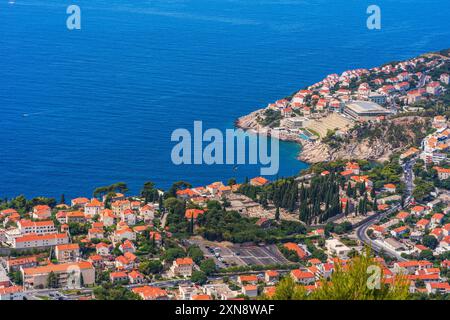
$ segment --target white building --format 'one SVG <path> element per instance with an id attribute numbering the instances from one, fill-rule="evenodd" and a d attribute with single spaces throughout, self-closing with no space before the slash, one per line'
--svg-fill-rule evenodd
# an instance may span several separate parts
<path id="1" fill-rule="evenodd" d="M 170 270 L 173 276 L 177 276 L 190 277 L 192 274 L 194 262 L 191 258 L 179 258 L 174 261 L 172 266 L 171 266 Z"/>
<path id="2" fill-rule="evenodd" d="M 42 247 L 49 247 L 69 243 L 68 235 L 64 233 L 59 233 L 55 234 L 38 235 L 32 234 L 26 235 L 12 239 L 11 243 L 11 247 L 17 249 L 29 248 Z"/>
<path id="3" fill-rule="evenodd" d="M 325 241 L 325 245 L 327 249 L 327 250 L 330 254 L 344 259 L 348 257 L 347 255 L 351 250 L 350 248 L 345 245 L 337 239 L 329 239 Z"/>
<path id="4" fill-rule="evenodd" d="M 57 233 L 57 231 L 53 222 L 54 221 L 33 221 L 22 219 L 17 222 L 17 225 L 19 230 L 21 234 L 50 234 Z"/>
<path id="5" fill-rule="evenodd" d="M 23 300 L 24 296 L 24 294 L 23 290 L 21 286 L 9 286 L 11 287 L 0 288 L 0 301 L 9 300 Z"/>

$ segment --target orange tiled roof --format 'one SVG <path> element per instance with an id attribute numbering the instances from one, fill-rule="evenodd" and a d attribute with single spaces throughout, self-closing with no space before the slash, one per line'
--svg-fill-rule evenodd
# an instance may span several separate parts
<path id="1" fill-rule="evenodd" d="M 193 260 L 191 258 L 187 257 L 188 258 L 177 258 L 176 260 L 176 264 L 179 265 L 191 265 L 193 264 Z"/>
<path id="2" fill-rule="evenodd" d="M 31 268 L 27 268 L 23 269 L 24 274 L 29 275 L 39 274 L 43 274 L 53 272 L 57 273 L 58 272 L 64 272 L 70 270 L 70 268 L 77 267 L 80 269 L 92 269 L 93 267 L 91 263 L 86 261 L 82 261 L 82 262 L 71 263 L 59 264 L 51 264 L 46 266 L 42 266 Z"/>
<path id="3" fill-rule="evenodd" d="M 283 245 L 286 249 L 293 251 L 295 251 L 299 257 L 303 259 L 306 255 L 306 252 L 296 244 L 292 242 L 288 242 Z"/>
<path id="4" fill-rule="evenodd" d="M 57 244 L 56 249 L 61 250 L 74 250 L 79 249 L 79 245 L 76 243 L 73 243 L 69 244 L 64 244 L 58 245 Z"/>
<path id="5" fill-rule="evenodd" d="M 204 210 L 198 209 L 187 209 L 185 213 L 185 217 L 189 219 L 193 218 L 196 219 L 198 218 L 198 216 L 204 213 Z"/>
<path id="6" fill-rule="evenodd" d="M 132 290 L 133 292 L 140 295 L 145 299 L 156 299 L 158 298 L 167 296 L 167 292 L 161 288 L 148 286 L 142 286 L 144 287 L 140 287 L 134 288 Z"/>

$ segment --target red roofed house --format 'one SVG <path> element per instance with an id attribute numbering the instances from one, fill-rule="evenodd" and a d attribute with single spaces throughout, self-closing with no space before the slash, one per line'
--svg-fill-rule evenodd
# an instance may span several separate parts
<path id="1" fill-rule="evenodd" d="M 60 234 L 56 233 L 54 234 L 47 234 L 41 235 L 33 234 L 25 235 L 20 237 L 16 237 L 11 239 L 11 247 L 17 249 L 23 249 L 28 248 L 30 249 L 38 247 L 48 247 L 55 246 L 61 244 L 67 244 L 69 241 L 67 234 Z"/>
<path id="2" fill-rule="evenodd" d="M 58 264 L 52 264 L 31 268 L 21 269 L 24 286 L 24 288 L 39 288 L 41 287 L 46 288 L 48 285 L 48 277 L 51 272 L 57 277 L 57 281 L 58 287 L 67 288 L 65 287 L 72 286 L 77 287 L 82 285 L 87 286 L 95 284 L 95 269 L 91 263 L 86 261 L 77 262 Z M 80 280 L 81 276 L 83 281 Z"/>
<path id="3" fill-rule="evenodd" d="M 126 227 L 119 230 L 116 230 L 114 234 L 114 241 L 118 242 L 127 239 L 132 241 L 136 240 L 136 236 L 135 232 L 131 229 L 127 227 Z"/>
<path id="4" fill-rule="evenodd" d="M 417 270 L 421 270 L 433 267 L 433 263 L 430 262 L 425 260 L 418 261 L 416 260 L 409 260 L 411 261 L 399 262 L 395 262 L 394 265 L 394 272 L 396 273 L 400 273 L 405 271 L 409 274 L 414 274 Z"/>
<path id="5" fill-rule="evenodd" d="M 440 167 L 436 166 L 432 168 L 437 171 L 437 172 L 439 180 L 445 180 L 449 178 L 450 176 L 450 169 Z"/>
<path id="6" fill-rule="evenodd" d="M 194 190 L 187 188 L 188 189 L 177 190 L 176 192 L 176 196 L 181 199 L 185 199 L 186 200 L 194 197 L 198 195 Z"/>
<path id="7" fill-rule="evenodd" d="M 444 215 L 440 213 L 437 213 L 433 215 L 431 219 L 431 222 L 433 226 L 436 226 L 442 223 L 444 216 Z"/>
<path id="8" fill-rule="evenodd" d="M 409 104 L 413 104 L 423 99 L 424 90 L 412 90 L 407 93 L 407 100 Z"/>
<path id="9" fill-rule="evenodd" d="M 19 213 L 14 209 L 10 209 L 12 208 L 8 209 L 7 209 L 0 211 L 0 217 L 3 217 Z"/>
<path id="10" fill-rule="evenodd" d="M 20 286 L 12 286 L 8 287 L 0 287 L 0 301 L 4 301 L 9 300 L 7 301 L 14 300 L 22 300 L 24 299 L 24 295 L 23 288 Z"/>
<path id="11" fill-rule="evenodd" d="M 191 300 L 197 300 L 201 301 L 206 300 L 212 300 L 212 297 L 210 295 L 204 294 L 196 294 L 198 295 L 193 295 L 191 296 Z"/>
<path id="12" fill-rule="evenodd" d="M 247 296 L 251 298 L 253 297 L 253 298 L 258 296 L 258 289 L 256 285 L 246 285 L 242 286 L 242 293 Z"/>
<path id="13" fill-rule="evenodd" d="M 255 275 L 241 275 L 239 276 L 238 277 L 237 282 L 242 285 L 247 284 L 256 284 L 258 281 L 258 277 Z"/>
<path id="14" fill-rule="evenodd" d="M 190 277 L 192 274 L 194 263 L 192 259 L 190 258 L 179 258 L 174 261 L 172 266 L 171 266 L 170 270 L 173 276 L 177 277 L 178 276 L 186 277 Z"/>
<path id="15" fill-rule="evenodd" d="M 140 272 L 133 270 L 135 271 L 131 271 L 128 275 L 130 285 L 131 284 L 137 284 L 145 282 L 145 277 Z"/>
<path id="16" fill-rule="evenodd" d="M 351 170 L 346 170 L 341 172 L 340 171 L 340 175 L 346 178 L 349 178 L 355 173 Z"/>
<path id="17" fill-rule="evenodd" d="M 281 111 L 281 112 L 284 117 L 288 117 L 292 116 L 293 111 L 291 107 L 285 107 L 287 108 L 283 108 Z"/>
<path id="18" fill-rule="evenodd" d="M 96 245 L 96 253 L 99 255 L 104 256 L 108 256 L 110 253 L 109 245 L 108 245 L 105 243 L 101 242 Z"/>
<path id="19" fill-rule="evenodd" d="M 136 215 L 132 209 L 129 208 L 122 211 L 121 212 L 120 216 L 122 221 L 129 225 L 135 225 L 136 223 L 136 219 L 137 219 Z"/>
<path id="20" fill-rule="evenodd" d="M 381 237 L 383 236 L 385 232 L 385 228 L 379 225 L 373 225 L 368 229 L 373 230 L 373 235 L 377 237 Z"/>
<path id="21" fill-rule="evenodd" d="M 57 233 L 57 231 L 55 227 L 54 222 L 50 220 L 40 221 L 33 221 L 24 219 L 20 219 L 17 223 L 18 228 L 21 234 L 50 234 Z"/>
<path id="22" fill-rule="evenodd" d="M 312 273 L 308 271 L 307 272 L 299 270 L 300 269 L 296 269 L 291 271 L 291 277 L 298 283 L 305 285 L 307 285 L 315 283 L 315 275 Z"/>
<path id="23" fill-rule="evenodd" d="M 111 272 L 110 275 L 110 281 L 113 283 L 127 283 L 129 280 L 127 273 L 126 273 L 122 271 L 117 271 L 119 272 Z"/>
<path id="24" fill-rule="evenodd" d="M 136 294 L 137 294 L 144 300 L 167 300 L 169 299 L 166 291 L 160 288 L 156 287 L 146 286 L 141 287 L 133 288 L 132 291 Z"/>
<path id="25" fill-rule="evenodd" d="M 302 259 L 306 258 L 308 253 L 295 243 L 291 242 L 289 242 L 287 243 L 283 244 L 283 247 L 287 249 L 288 250 L 296 252 L 299 258 Z"/>
<path id="26" fill-rule="evenodd" d="M 418 216 L 419 216 L 425 213 L 426 209 L 425 207 L 421 206 L 417 205 L 419 206 L 414 206 L 411 210 L 411 214 Z"/>
<path id="27" fill-rule="evenodd" d="M 441 267 L 443 268 L 450 269 L 450 260 L 443 260 L 441 263 Z"/>
<path id="28" fill-rule="evenodd" d="M 104 266 L 104 260 L 105 260 L 103 256 L 97 254 L 93 254 L 89 256 L 88 261 L 92 263 L 95 268 L 103 268 Z"/>
<path id="29" fill-rule="evenodd" d="M 395 193 L 396 191 L 396 186 L 393 184 L 385 184 L 384 186 L 384 190 L 387 192 L 391 193 Z"/>
<path id="30" fill-rule="evenodd" d="M 85 207 L 84 211 L 86 216 L 95 217 L 93 216 L 99 215 L 104 208 L 104 204 L 95 198 L 93 198 L 90 202 L 85 205 Z"/>
<path id="31" fill-rule="evenodd" d="M 123 253 L 129 252 L 134 253 L 135 253 L 136 249 L 135 245 L 129 240 L 127 239 L 119 246 L 119 250 Z"/>
<path id="32" fill-rule="evenodd" d="M 78 244 L 74 243 L 70 244 L 65 244 L 57 245 L 55 248 L 55 253 L 56 257 L 59 262 L 66 262 L 77 261 L 80 257 L 80 249 Z"/>
<path id="33" fill-rule="evenodd" d="M 27 257 L 10 258 L 5 261 L 6 263 L 6 270 L 9 272 L 13 272 L 18 271 L 22 268 L 26 268 L 35 267 L 37 264 L 37 257 L 35 256 L 31 256 Z"/>
<path id="34" fill-rule="evenodd" d="M 444 294 L 449 294 L 450 292 L 450 284 L 446 282 L 428 282 L 424 285 L 426 285 L 427 292 L 430 294 L 437 294 L 435 293 Z"/>
<path id="35" fill-rule="evenodd" d="M 401 226 L 401 227 L 396 228 L 390 232 L 395 237 L 399 237 L 408 233 L 409 232 L 409 228 L 405 226 Z"/>
<path id="36" fill-rule="evenodd" d="M 429 227 L 430 223 L 431 222 L 427 219 L 420 219 L 416 224 L 416 228 L 421 230 L 425 230 Z"/>
<path id="37" fill-rule="evenodd" d="M 34 207 L 33 206 L 33 210 L 32 217 L 35 219 L 40 219 L 38 220 L 49 219 L 51 216 L 51 208 L 47 205 L 38 205 Z"/>
<path id="38" fill-rule="evenodd" d="M 134 254 L 130 252 L 127 252 L 123 254 L 125 255 L 120 256 L 115 259 L 115 262 L 116 268 L 121 269 L 131 270 L 132 269 L 136 266 L 138 262 L 137 258 Z"/>
<path id="39" fill-rule="evenodd" d="M 254 186 L 263 186 L 270 182 L 270 181 L 263 177 L 256 177 L 250 180 L 250 184 Z"/>
<path id="40" fill-rule="evenodd" d="M 409 213 L 404 211 L 400 212 L 399 212 L 396 217 L 399 220 L 403 222 L 409 217 Z"/>
<path id="41" fill-rule="evenodd" d="M 70 223 L 82 223 L 86 222 L 86 218 L 84 214 L 84 212 L 78 211 L 72 211 L 66 213 L 66 219 L 65 223 L 69 224 Z"/>
<path id="42" fill-rule="evenodd" d="M 88 203 L 91 201 L 88 198 L 80 197 L 71 200 L 71 206 L 74 207 L 76 206 L 83 207 Z"/>
<path id="43" fill-rule="evenodd" d="M 160 246 L 162 242 L 162 238 L 161 233 L 160 233 L 156 231 L 150 231 L 149 233 L 149 237 L 151 241 L 154 241 L 156 245 Z"/>
<path id="44" fill-rule="evenodd" d="M 433 229 L 430 233 L 430 235 L 434 236 L 439 242 L 443 237 L 443 229 L 441 228 L 437 228 Z"/>
<path id="45" fill-rule="evenodd" d="M 445 236 L 450 236 L 450 223 L 448 223 L 444 225 L 442 229 L 443 229 L 443 232 Z"/>
<path id="46" fill-rule="evenodd" d="M 112 211 L 111 209 L 104 209 L 100 214 L 100 221 L 102 221 L 105 227 L 108 227 L 114 225 L 115 221 L 115 216 Z"/>
<path id="47" fill-rule="evenodd" d="M 389 209 L 391 207 L 387 204 L 378 204 L 377 209 L 380 211 L 385 211 Z"/>
<path id="48" fill-rule="evenodd" d="M 347 162 L 346 165 L 345 170 L 350 170 L 354 173 L 352 174 L 359 175 L 360 173 L 360 167 L 358 163 L 356 162 Z"/>
<path id="49" fill-rule="evenodd" d="M 273 270 L 267 270 L 265 273 L 265 282 L 268 283 L 272 284 L 278 281 L 279 277 L 279 273 L 277 271 Z"/>
<path id="50" fill-rule="evenodd" d="M 145 205 L 139 209 L 140 214 L 143 218 L 145 222 L 149 222 L 153 221 L 155 212 L 154 207 L 148 204 Z"/>
<path id="51" fill-rule="evenodd" d="M 118 201 L 114 201 L 111 205 L 112 210 L 114 215 L 118 217 L 121 216 L 124 211 L 128 209 L 131 209 L 131 202 L 128 200 L 116 200 Z"/>
<path id="52" fill-rule="evenodd" d="M 104 237 L 104 232 L 102 228 L 90 228 L 88 231 L 88 238 L 89 240 L 96 239 L 103 239 Z"/>

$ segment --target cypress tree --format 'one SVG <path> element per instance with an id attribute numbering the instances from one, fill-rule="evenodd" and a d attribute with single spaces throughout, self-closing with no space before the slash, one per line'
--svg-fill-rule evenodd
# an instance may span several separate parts
<path id="1" fill-rule="evenodd" d="M 279 221 L 280 217 L 280 214 L 279 207 L 276 208 L 275 216 L 275 220 L 278 221 Z"/>

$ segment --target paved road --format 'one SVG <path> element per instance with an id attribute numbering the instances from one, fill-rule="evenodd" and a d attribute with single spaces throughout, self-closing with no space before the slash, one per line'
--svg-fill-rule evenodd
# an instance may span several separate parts
<path id="1" fill-rule="evenodd" d="M 374 224 L 380 221 L 384 217 L 389 215 L 400 209 L 401 209 L 401 205 L 399 204 L 384 212 L 380 212 L 370 217 L 360 226 L 356 229 L 356 233 L 359 240 L 370 247 L 376 252 L 383 252 L 396 259 L 400 261 L 407 261 L 407 259 L 401 257 L 399 253 L 389 248 L 379 241 L 375 241 L 369 238 L 367 234 L 367 229 Z M 405 199 L 404 207 L 407 207 L 410 203 L 412 194 L 414 187 L 413 183 L 414 179 L 414 175 L 412 169 L 415 163 L 415 160 L 410 160 L 402 166 L 404 170 L 403 177 L 406 186 L 404 195 Z"/>
<path id="2" fill-rule="evenodd" d="M 161 224 L 161 229 L 163 229 L 163 231 L 165 227 L 167 222 L 168 212 L 169 211 L 165 210 L 162 213 L 161 220 L 160 218 Z"/>
<path id="3" fill-rule="evenodd" d="M 398 253 L 379 242 L 373 240 L 368 237 L 367 233 L 367 229 L 371 226 L 377 222 L 383 217 L 387 215 L 391 214 L 397 210 L 400 209 L 400 205 L 397 205 L 385 212 L 380 214 L 380 213 L 372 216 L 363 224 L 357 228 L 356 232 L 358 239 L 367 245 L 374 251 L 378 253 L 383 252 L 388 255 L 400 261 L 407 261 L 407 259 L 403 258 Z"/>

